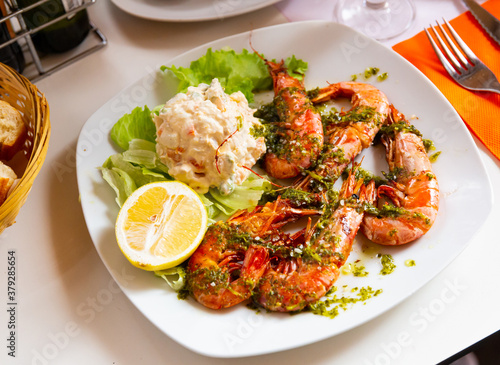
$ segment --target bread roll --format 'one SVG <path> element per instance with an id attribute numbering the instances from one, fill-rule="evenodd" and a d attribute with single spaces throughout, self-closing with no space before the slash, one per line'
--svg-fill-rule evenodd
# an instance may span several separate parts
<path id="1" fill-rule="evenodd" d="M 17 178 L 17 176 L 11 168 L 0 161 L 0 206 L 6 199 L 10 189 Z"/>
<path id="2" fill-rule="evenodd" d="M 25 141 L 27 132 L 25 124 L 19 111 L 13 107 L 7 102 L 0 100 L 0 159 L 5 160 L 10 160 L 22 147 Z"/>

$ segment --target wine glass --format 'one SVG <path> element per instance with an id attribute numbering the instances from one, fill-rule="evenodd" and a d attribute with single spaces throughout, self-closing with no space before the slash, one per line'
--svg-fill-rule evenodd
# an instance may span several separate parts
<path id="1" fill-rule="evenodd" d="M 336 16 L 338 21 L 360 31 L 369 36 L 378 40 L 386 40 L 398 36 L 410 27 L 415 18 L 415 8 L 413 0 L 339 0 L 336 9 Z"/>

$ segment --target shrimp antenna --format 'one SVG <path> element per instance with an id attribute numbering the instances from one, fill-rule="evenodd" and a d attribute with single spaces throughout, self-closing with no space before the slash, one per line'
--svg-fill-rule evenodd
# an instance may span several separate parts
<path id="1" fill-rule="evenodd" d="M 251 30 L 249 34 L 249 45 L 250 47 L 257 56 L 263 61 L 267 64 L 268 61 L 261 55 L 257 51 L 253 46 L 252 42 L 252 38 L 253 30 Z"/>
<path id="2" fill-rule="evenodd" d="M 261 178 L 267 181 L 272 185 L 279 188 L 286 188 L 286 187 L 279 185 L 275 183 L 274 183 L 267 178 L 263 176 L 252 170 L 252 169 L 245 166 L 240 166 L 248 170 L 260 178 Z"/>
<path id="3" fill-rule="evenodd" d="M 284 60 L 282 60 L 280 64 L 273 62 L 269 61 L 265 58 L 253 47 L 252 40 L 252 31 L 250 31 L 249 41 L 249 45 L 250 47 L 253 51 L 270 69 L 273 68 L 276 70 L 272 72 L 282 71 L 280 70 L 287 70 L 284 66 Z"/>

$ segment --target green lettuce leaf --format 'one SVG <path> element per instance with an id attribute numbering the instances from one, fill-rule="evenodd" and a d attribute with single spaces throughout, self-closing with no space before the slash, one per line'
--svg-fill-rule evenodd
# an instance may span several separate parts
<path id="1" fill-rule="evenodd" d="M 215 203 L 208 198 L 209 194 L 204 195 L 199 195 L 204 205 L 207 212 L 208 221 L 209 225 L 215 223 L 217 218 L 221 215 L 221 211 L 215 204 Z"/>
<path id="2" fill-rule="evenodd" d="M 134 139 L 142 139 L 154 143 L 156 138 L 156 128 L 151 117 L 151 112 L 147 106 L 144 106 L 144 109 L 137 107 L 130 113 L 126 114 L 117 121 L 113 127 L 110 134 L 111 139 L 120 147 L 124 150 L 128 150 L 130 141 Z"/>
<path id="3" fill-rule="evenodd" d="M 122 170 L 112 167 L 110 168 L 101 168 L 101 172 L 104 180 L 112 187 L 116 194 L 116 198 L 115 199 L 118 205 L 121 207 L 130 194 L 137 188 L 133 180 L 127 173 Z"/>
<path id="4" fill-rule="evenodd" d="M 302 60 L 296 58 L 295 55 L 291 55 L 293 56 L 288 58 L 285 61 L 285 65 L 288 71 L 289 75 L 296 78 L 302 81 L 304 77 L 308 67 L 308 63 Z"/>
<path id="5" fill-rule="evenodd" d="M 226 93 L 230 94 L 237 91 L 241 91 L 249 101 L 253 101 L 253 95 L 252 91 L 264 90 L 272 87 L 272 81 L 269 76 L 266 65 L 255 53 L 244 50 L 240 53 L 236 53 L 233 49 L 224 49 L 213 51 L 209 48 L 206 54 L 190 64 L 190 68 L 171 66 L 173 67 L 162 67 L 162 70 L 169 69 L 180 81 L 178 92 L 185 92 L 189 86 L 196 86 L 201 83 L 210 84 L 213 78 L 218 78 Z"/>
<path id="6" fill-rule="evenodd" d="M 213 202 L 213 206 L 219 210 L 223 214 L 227 216 L 233 215 L 237 210 L 254 208 L 258 203 L 265 191 L 273 190 L 271 184 L 268 180 L 251 175 L 240 185 L 236 185 L 232 193 L 228 195 L 222 195 L 216 187 L 210 189 L 206 196 L 209 200 Z"/>
<path id="7" fill-rule="evenodd" d="M 266 65 L 262 59 L 256 54 L 245 49 L 244 48 L 240 54 L 229 48 L 213 51 L 210 47 L 206 54 L 190 64 L 190 68 L 172 66 L 172 67 L 161 66 L 163 71 L 169 70 L 180 80 L 178 92 L 185 92 L 189 86 L 196 86 L 201 83 L 210 84 L 213 78 L 218 78 L 226 93 L 230 94 L 237 91 L 241 91 L 250 103 L 254 101 L 254 92 L 272 89 L 273 82 Z M 307 63 L 301 60 L 297 60 L 294 56 L 285 61 L 289 74 L 302 79 L 307 69 Z"/>
<path id="8" fill-rule="evenodd" d="M 182 289 L 185 285 L 186 281 L 186 273 L 185 269 L 181 266 L 178 266 L 171 268 L 154 272 L 155 275 L 164 279 L 173 290 L 178 291 Z"/>
<path id="9" fill-rule="evenodd" d="M 130 141 L 128 149 L 122 153 L 115 154 L 109 157 L 104 163 L 100 169 L 104 180 L 115 190 L 117 203 L 121 207 L 130 194 L 137 188 L 150 182 L 172 180 L 168 173 L 168 168 L 160 160 L 155 151 L 155 144 L 146 140 L 138 139 L 134 139 Z"/>

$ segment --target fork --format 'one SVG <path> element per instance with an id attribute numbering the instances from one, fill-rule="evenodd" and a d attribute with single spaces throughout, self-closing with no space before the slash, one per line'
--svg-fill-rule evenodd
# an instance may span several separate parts
<path id="1" fill-rule="evenodd" d="M 442 25 L 436 21 L 437 25 L 446 39 L 449 46 L 447 46 L 443 39 L 435 29 L 431 26 L 431 30 L 438 41 L 443 51 L 438 46 L 428 30 L 424 29 L 434 50 L 440 61 L 450 76 L 460 85 L 470 90 L 485 91 L 495 92 L 500 94 L 500 83 L 492 71 L 479 59 L 459 36 L 447 21 L 443 19 L 446 26 L 455 41 L 453 41 Z"/>

